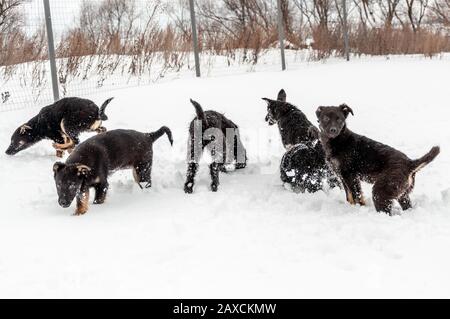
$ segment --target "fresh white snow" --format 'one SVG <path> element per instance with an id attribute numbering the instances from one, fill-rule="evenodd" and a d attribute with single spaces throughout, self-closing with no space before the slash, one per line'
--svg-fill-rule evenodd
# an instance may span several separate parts
<path id="1" fill-rule="evenodd" d="M 417 57 L 363 58 L 348 63 L 338 60 L 321 63 L 309 63 L 287 72 L 262 72 L 200 79 L 186 78 L 153 85 L 87 96 L 100 104 L 111 95 L 116 97 L 107 110 L 110 120 L 105 124 L 109 129 L 128 128 L 151 132 L 166 124 L 173 130 L 175 143 L 172 149 L 164 136 L 155 146 L 153 189 L 142 191 L 134 182 L 130 171 L 118 172 L 110 178 L 111 187 L 105 206 L 93 206 L 84 217 L 73 217 L 74 206 L 66 211 L 58 206 L 52 171 L 56 159 L 50 141 L 44 142 L 12 158 L 4 155 L 14 129 L 37 113 L 39 107 L 0 113 L 0 297 L 73 297 L 202 298 L 397 297 L 450 297 L 450 171 L 449 86 L 450 56 L 432 60 Z M 421 157 L 435 145 L 441 145 L 442 152 L 435 162 L 418 174 L 416 188 L 412 196 L 415 209 L 392 217 L 376 213 L 371 200 L 370 185 L 365 187 L 368 207 L 349 207 L 342 191 L 334 190 L 327 194 L 294 194 L 281 186 L 278 166 L 283 152 L 277 128 L 265 124 L 266 106 L 261 97 L 274 98 L 281 87 L 287 91 L 289 101 L 297 105 L 315 122 L 314 112 L 319 105 L 335 105 L 346 102 L 355 110 L 355 117 L 348 121 L 352 130 L 398 148 L 413 158 Z M 188 124 L 195 114 L 188 98 L 195 98 L 207 109 L 222 111 L 240 126 L 250 161 L 248 169 L 221 176 L 219 193 L 209 192 L 210 180 L 206 162 L 201 166 L 194 195 L 185 195 L 183 191 Z"/>

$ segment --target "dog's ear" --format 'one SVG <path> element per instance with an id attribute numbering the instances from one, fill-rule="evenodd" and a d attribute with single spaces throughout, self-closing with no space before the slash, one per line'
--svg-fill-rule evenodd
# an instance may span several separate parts
<path id="1" fill-rule="evenodd" d="M 265 101 L 269 104 L 270 104 L 274 101 L 268 98 L 263 98 L 261 99 Z"/>
<path id="2" fill-rule="evenodd" d="M 27 131 L 32 129 L 32 127 L 28 125 L 24 124 L 26 125 L 21 126 L 20 129 L 20 134 L 22 134 L 22 135 L 26 133 Z"/>
<path id="3" fill-rule="evenodd" d="M 64 163 L 58 162 L 54 164 L 53 169 L 53 170 L 55 174 L 59 172 L 61 170 L 66 166 Z"/>
<path id="4" fill-rule="evenodd" d="M 85 177 L 91 172 L 91 168 L 85 165 L 77 165 L 78 176 L 82 176 Z"/>
<path id="5" fill-rule="evenodd" d="M 339 106 L 341 107 L 340 108 L 346 118 L 350 115 L 348 114 L 352 114 L 352 116 L 354 116 L 354 112 L 353 111 L 348 105 L 344 104 L 343 104 Z"/>
<path id="6" fill-rule="evenodd" d="M 285 102 L 287 101 L 287 95 L 284 89 L 283 89 L 279 92 L 278 97 L 278 101 Z"/>
<path id="7" fill-rule="evenodd" d="M 320 106 L 316 111 L 316 115 L 319 120 L 324 109 L 324 107 Z"/>

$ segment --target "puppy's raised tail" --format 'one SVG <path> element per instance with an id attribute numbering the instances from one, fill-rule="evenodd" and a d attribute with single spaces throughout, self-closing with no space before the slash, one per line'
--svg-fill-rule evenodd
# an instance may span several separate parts
<path id="1" fill-rule="evenodd" d="M 195 108 L 198 120 L 203 121 L 207 126 L 207 120 L 204 112 L 200 104 L 197 102 L 191 99 L 191 102 Z"/>
<path id="2" fill-rule="evenodd" d="M 114 98 L 109 98 L 111 99 L 106 100 L 100 108 L 99 111 L 99 119 L 103 121 L 104 121 L 108 120 L 108 116 L 105 113 L 106 108 Z"/>
<path id="3" fill-rule="evenodd" d="M 170 143 L 173 147 L 173 138 L 171 130 L 167 127 L 163 126 L 157 131 L 149 134 L 149 135 L 153 142 L 157 141 L 160 138 L 165 134 L 167 135 Z"/>
<path id="4" fill-rule="evenodd" d="M 436 157 L 440 154 L 440 147 L 436 146 L 431 149 L 431 151 L 421 158 L 413 161 L 411 163 L 411 168 L 414 174 L 418 172 L 429 164 L 433 161 L 434 161 Z"/>

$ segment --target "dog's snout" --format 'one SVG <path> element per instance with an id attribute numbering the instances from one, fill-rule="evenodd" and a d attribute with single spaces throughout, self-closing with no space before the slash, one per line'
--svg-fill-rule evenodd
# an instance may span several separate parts
<path id="1" fill-rule="evenodd" d="M 333 127 L 331 128 L 329 129 L 331 130 L 329 130 L 331 134 L 336 134 L 338 132 L 337 128 Z"/>
<path id="2" fill-rule="evenodd" d="M 13 148 L 11 147 L 9 147 L 5 152 L 5 154 L 10 155 L 14 155 L 15 153 Z"/>
<path id="3" fill-rule="evenodd" d="M 66 208 L 70 207 L 70 203 L 67 201 L 63 199 L 59 199 L 58 202 L 61 207 Z"/>

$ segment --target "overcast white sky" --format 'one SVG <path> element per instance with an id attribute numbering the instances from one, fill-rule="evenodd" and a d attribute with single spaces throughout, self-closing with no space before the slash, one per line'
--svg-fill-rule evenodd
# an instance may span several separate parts
<path id="1" fill-rule="evenodd" d="M 81 5 L 82 0 L 50 0 L 50 4 L 52 13 L 53 25 L 55 33 L 58 33 L 65 29 L 69 26 L 73 24 L 79 13 L 80 3 Z M 26 23 L 27 29 L 31 31 L 36 30 L 37 27 L 41 26 L 44 18 L 43 1 L 41 0 L 29 0 L 24 6 L 24 12 L 27 19 Z"/>
<path id="2" fill-rule="evenodd" d="M 56 37 L 63 31 L 74 24 L 75 20 L 78 18 L 80 6 L 83 0 L 50 0 L 50 4 L 54 31 Z M 26 23 L 28 31 L 33 32 L 39 27 L 43 25 L 44 12 L 43 5 L 43 0 L 27 0 L 23 7 L 24 12 L 27 19 Z M 146 0 L 137 0 L 136 4 L 146 4 Z M 160 17 L 161 23 L 167 20 L 163 17 Z M 97 2 L 102 0 L 93 0 Z M 176 0 L 168 0 L 172 2 Z"/>

